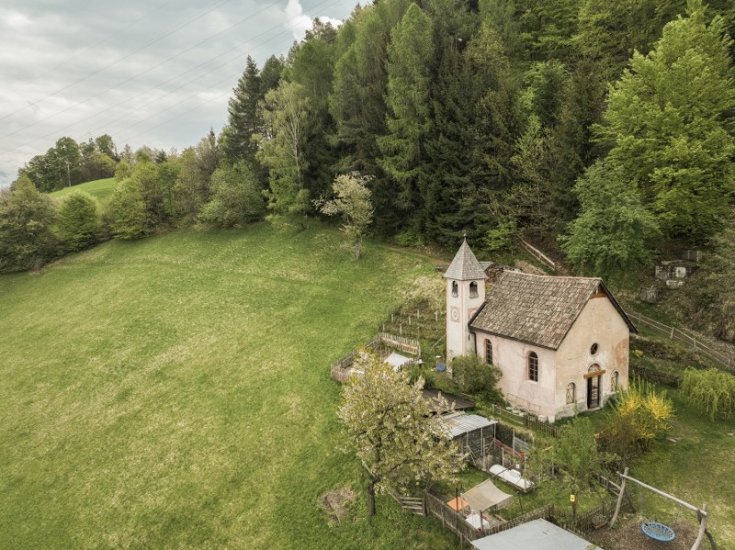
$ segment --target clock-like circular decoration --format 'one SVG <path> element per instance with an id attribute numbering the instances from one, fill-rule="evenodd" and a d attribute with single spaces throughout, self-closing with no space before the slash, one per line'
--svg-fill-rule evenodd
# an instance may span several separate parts
<path id="1" fill-rule="evenodd" d="M 451 313 L 450 313 L 452 321 L 458 321 L 459 319 L 459 311 L 457 308 L 453 307 L 452 309 L 451 307 Z"/>

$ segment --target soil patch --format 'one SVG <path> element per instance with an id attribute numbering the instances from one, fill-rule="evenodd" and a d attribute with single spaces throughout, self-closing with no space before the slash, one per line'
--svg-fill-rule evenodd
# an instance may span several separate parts
<path id="1" fill-rule="evenodd" d="M 696 538 L 696 526 L 690 522 L 677 521 L 669 525 L 676 532 L 676 540 L 667 543 L 654 541 L 642 533 L 641 525 L 645 519 L 637 515 L 626 518 L 614 528 L 605 528 L 587 535 L 588 539 L 606 550 L 689 550 Z M 708 549 L 709 543 L 705 540 L 702 547 Z"/>
<path id="2" fill-rule="evenodd" d="M 350 488 L 342 488 L 337 490 L 325 492 L 319 498 L 319 505 L 327 515 L 330 524 L 339 524 L 349 513 L 349 507 L 354 500 L 356 495 Z"/>

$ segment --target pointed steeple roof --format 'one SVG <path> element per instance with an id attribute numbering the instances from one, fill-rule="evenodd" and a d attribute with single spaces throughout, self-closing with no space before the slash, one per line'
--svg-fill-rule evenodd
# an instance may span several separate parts
<path id="1" fill-rule="evenodd" d="M 449 279 L 464 280 L 488 279 L 486 274 L 470 247 L 465 236 L 463 242 L 446 272 L 445 271 L 444 277 Z"/>

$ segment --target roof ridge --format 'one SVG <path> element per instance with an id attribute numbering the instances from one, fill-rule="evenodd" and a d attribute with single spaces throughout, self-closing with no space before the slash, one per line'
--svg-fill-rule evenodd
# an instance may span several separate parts
<path id="1" fill-rule="evenodd" d="M 545 278 L 562 279 L 585 280 L 597 280 L 602 281 L 602 277 L 592 276 L 593 277 L 587 276 L 559 275 L 539 274 L 528 273 L 520 271 L 515 271 L 505 270 L 502 274 L 508 273 L 516 275 L 521 275 L 531 277 Z"/>

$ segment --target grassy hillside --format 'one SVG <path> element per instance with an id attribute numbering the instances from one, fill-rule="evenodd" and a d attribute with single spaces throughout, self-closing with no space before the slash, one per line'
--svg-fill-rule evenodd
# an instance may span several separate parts
<path id="1" fill-rule="evenodd" d="M 316 502 L 323 491 L 344 486 L 362 490 L 359 464 L 339 450 L 344 441 L 336 415 L 340 389 L 328 377 L 328 364 L 358 343 L 367 339 L 415 276 L 432 272 L 428 262 L 413 255 L 368 245 L 364 261 L 354 263 L 335 235 L 313 229 L 294 236 L 279 234 L 263 225 L 241 232 L 177 232 L 133 243 L 111 242 L 59 262 L 39 275 L 19 274 L 0 278 L 0 547 L 13 548 L 142 547 L 329 548 L 437 548 L 454 546 L 455 540 L 429 520 L 400 512 L 390 500 L 381 499 L 377 519 L 368 522 L 361 491 L 351 518 L 336 527 L 329 527 Z"/>
<path id="2" fill-rule="evenodd" d="M 115 178 L 107 178 L 83 183 L 69 187 L 50 193 L 50 196 L 61 199 L 73 192 L 78 191 L 83 191 L 94 197 L 102 203 L 106 202 L 113 193 L 116 181 Z"/>

